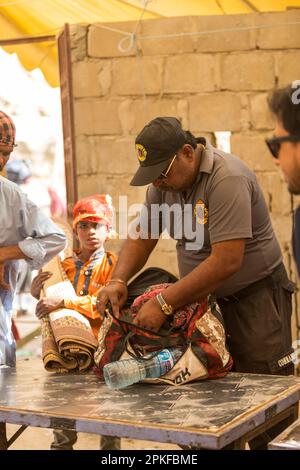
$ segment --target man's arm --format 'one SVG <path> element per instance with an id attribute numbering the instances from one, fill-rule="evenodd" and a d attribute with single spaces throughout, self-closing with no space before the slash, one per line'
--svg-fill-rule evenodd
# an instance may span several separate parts
<path id="1" fill-rule="evenodd" d="M 24 255 L 23 258 L 26 259 L 32 270 L 33 269 L 39 269 L 49 261 L 61 251 L 63 250 L 66 244 L 66 237 L 63 231 L 34 204 L 27 198 L 23 200 L 22 208 L 19 210 L 22 224 L 20 231 L 23 237 L 18 243 L 18 247 Z"/>
<path id="2" fill-rule="evenodd" d="M 167 304 L 169 304 L 175 309 L 206 297 L 209 293 L 213 292 L 225 282 L 230 277 L 240 269 L 242 264 L 244 254 L 245 240 L 241 239 L 218 242 L 212 246 L 212 251 L 210 256 L 186 276 L 163 291 L 163 296 Z M 152 299 L 145 303 L 138 313 L 135 319 L 135 323 L 143 327 L 158 331 L 165 320 L 166 316 L 162 311 L 157 299 Z"/>
<path id="3" fill-rule="evenodd" d="M 30 259 L 26 254 L 22 252 L 18 245 L 16 245 L 12 246 L 0 247 L 0 263 L 3 263 L 10 260 L 25 259 Z"/>
<path id="4" fill-rule="evenodd" d="M 158 240 L 156 239 L 140 239 L 134 240 L 129 238 L 123 243 L 116 266 L 112 274 L 112 277 L 108 285 L 102 289 L 98 295 L 97 302 L 96 304 L 98 312 L 103 315 L 108 301 L 109 301 L 112 307 L 114 314 L 118 315 L 120 309 L 125 303 L 128 294 L 126 285 L 129 279 L 143 267 L 152 251 L 156 245 Z"/>
<path id="5" fill-rule="evenodd" d="M 9 284 L 4 280 L 4 276 L 5 262 L 10 260 L 23 259 L 28 259 L 28 258 L 20 249 L 17 245 L 13 245 L 15 246 L 1 247 L 0 248 L 0 288 L 4 289 L 5 290 L 9 290 L 10 288 Z"/>

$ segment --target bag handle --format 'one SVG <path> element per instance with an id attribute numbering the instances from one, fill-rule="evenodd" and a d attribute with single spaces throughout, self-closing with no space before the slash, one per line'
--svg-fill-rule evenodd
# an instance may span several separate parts
<path id="1" fill-rule="evenodd" d="M 154 331 L 144 327 L 134 324 L 134 323 L 127 320 L 116 317 L 113 312 L 110 302 L 108 302 L 106 308 L 108 312 L 118 323 L 133 327 L 144 332 L 164 338 L 170 337 L 169 336 L 175 328 L 171 327 L 165 334 L 157 332 L 154 332 Z M 181 331 L 182 332 L 186 330 L 188 328 L 191 321 L 193 317 L 196 312 L 198 307 L 195 307 L 194 310 L 193 314 L 189 320 Z"/>
<path id="2" fill-rule="evenodd" d="M 147 328 L 134 324 L 134 323 L 127 320 L 116 317 L 114 314 L 110 303 L 107 304 L 107 309 L 109 313 L 117 322 L 125 324 L 128 326 L 130 326 L 147 333 L 158 336 L 159 337 L 168 337 L 170 333 L 174 330 L 174 327 L 171 327 L 165 334 L 157 332 L 155 332 Z"/>
<path id="3" fill-rule="evenodd" d="M 158 350 L 153 352 L 151 355 L 147 353 L 147 358 L 143 357 L 136 349 L 131 341 L 129 340 L 135 336 L 135 331 L 129 331 L 126 335 L 123 342 L 124 348 L 125 350 L 132 358 L 137 359 L 142 361 L 146 361 L 155 357 L 164 349 L 168 346 L 165 346 Z M 137 329 L 157 336 L 161 338 L 168 338 L 170 334 L 174 329 L 173 327 L 169 329 L 167 333 L 163 334 L 162 333 L 154 332 L 147 328 L 139 326 L 129 321 L 116 317 L 114 314 L 110 303 L 107 304 L 107 309 L 109 313 L 119 324 L 122 329 L 122 324 L 133 327 Z M 133 352 L 128 349 L 128 342 L 133 350 Z M 149 344 L 153 344 L 153 342 L 149 341 Z"/>

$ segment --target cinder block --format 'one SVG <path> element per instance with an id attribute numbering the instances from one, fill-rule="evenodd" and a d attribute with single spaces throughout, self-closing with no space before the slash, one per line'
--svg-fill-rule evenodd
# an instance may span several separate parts
<path id="1" fill-rule="evenodd" d="M 91 97 L 98 97 L 106 94 L 109 90 L 111 79 L 111 65 L 109 61 L 88 61 L 84 61 L 76 62 L 73 66 L 73 90 L 74 98 Z"/>
<path id="2" fill-rule="evenodd" d="M 136 187 L 130 186 L 132 175 L 125 176 L 119 175 L 106 174 L 100 173 L 102 174 L 80 175 L 78 178 L 79 185 L 77 186 L 81 198 L 89 194 L 98 193 L 107 193 L 112 196 L 115 207 L 118 212 L 123 211 L 128 211 L 133 204 L 140 204 L 145 201 L 146 187 Z M 125 197 L 126 199 L 119 200 L 119 196 Z"/>
<path id="3" fill-rule="evenodd" d="M 256 171 L 256 177 L 259 185 L 262 190 L 268 209 L 271 210 L 272 198 L 271 190 L 270 185 L 270 172 Z"/>
<path id="4" fill-rule="evenodd" d="M 79 136 L 76 141 L 76 149 L 77 171 L 78 174 L 88 174 L 93 173 L 117 175 L 124 174 L 131 175 L 137 170 L 137 161 L 134 144 L 134 137 L 123 138 L 91 136 L 87 137 L 83 136 Z"/>
<path id="5" fill-rule="evenodd" d="M 188 97 L 189 107 L 189 121 L 190 129 L 193 133 L 194 130 L 198 131 L 200 129 L 205 132 L 224 131 L 237 131 L 241 129 L 242 105 L 239 95 L 231 93 L 212 93 L 210 94 L 200 94 Z"/>
<path id="6" fill-rule="evenodd" d="M 76 24 L 70 25 L 69 29 L 70 33 L 71 58 L 72 62 L 80 61 L 84 59 L 87 55 L 87 35 L 88 25 L 81 25 Z"/>
<path id="7" fill-rule="evenodd" d="M 257 171 L 256 176 L 260 186 L 263 190 L 268 206 L 270 212 L 274 218 L 287 217 L 292 217 L 292 207 L 291 196 L 288 191 L 286 182 L 284 180 L 283 176 L 278 168 L 274 168 L 275 171 L 269 172 L 263 172 Z"/>
<path id="8" fill-rule="evenodd" d="M 283 87 L 288 85 L 296 80 L 300 80 L 300 51 L 290 51 L 286 50 L 278 55 L 277 59 L 278 77 L 278 83 L 279 87 Z M 299 25 L 299 37 L 300 35 L 300 23 Z"/>
<path id="9" fill-rule="evenodd" d="M 206 33 L 197 35 L 196 50 L 200 52 L 211 52 L 234 51 L 255 49 L 256 37 L 257 33 L 255 29 L 246 29 L 256 24 L 258 15 L 254 14 L 247 14 L 245 15 L 227 15 L 201 16 L 197 17 L 197 26 L 196 31 Z"/>
<path id="10" fill-rule="evenodd" d="M 216 89 L 216 75 L 215 56 L 206 54 L 191 54 L 187 55 L 181 55 L 169 56 L 166 60 L 165 64 L 164 81 L 163 89 L 164 93 L 190 93 L 212 91 Z"/>
<path id="11" fill-rule="evenodd" d="M 275 172 L 275 166 L 271 155 L 264 141 L 267 134 L 259 133 L 245 133 L 233 134 L 231 137 L 231 152 L 239 157 L 254 171 L 266 171 Z"/>
<path id="12" fill-rule="evenodd" d="M 271 213 L 272 224 L 276 234 L 277 238 L 280 243 L 283 252 L 287 251 L 289 250 L 292 233 L 292 217 L 290 216 L 275 216 Z"/>
<path id="13" fill-rule="evenodd" d="M 84 135 L 76 136 L 75 142 L 76 146 L 76 169 L 77 179 L 81 175 L 90 175 L 91 173 L 95 173 L 94 169 L 92 165 L 92 158 L 89 156 L 95 152 L 96 145 L 94 145 L 94 141 L 98 138 L 94 136 L 90 138 Z"/>
<path id="14" fill-rule="evenodd" d="M 75 134 L 76 136 L 84 134 L 87 135 L 102 135 L 121 134 L 121 127 L 118 115 L 118 110 L 120 102 L 117 100 L 112 99 L 108 100 L 92 99 L 85 99 L 83 100 L 76 100 L 74 108 L 75 112 Z"/>
<path id="15" fill-rule="evenodd" d="M 291 196 L 287 188 L 287 185 L 282 174 L 279 168 L 276 173 L 272 173 L 269 177 L 270 188 L 272 196 L 271 207 L 271 212 L 276 215 L 278 214 L 281 216 L 289 216 L 292 220 L 292 203 Z"/>
<path id="16" fill-rule="evenodd" d="M 162 60 L 150 58 L 141 57 L 139 58 L 130 58 L 116 59 L 113 61 L 112 74 L 112 92 L 116 95 L 131 95 L 152 94 L 158 94 L 161 92 L 162 84 Z"/>
<path id="17" fill-rule="evenodd" d="M 261 13 L 259 19 L 259 24 L 266 26 L 258 30 L 256 46 L 261 49 L 283 49 L 300 48 L 300 43 L 299 24 L 291 24 L 294 23 L 300 22 L 300 13 L 299 9 L 276 13 Z"/>
<path id="18" fill-rule="evenodd" d="M 176 53 L 179 54 L 193 52 L 195 49 L 197 37 L 189 34 L 190 33 L 197 30 L 197 18 L 192 16 L 188 17 L 180 17 L 166 18 L 150 20 L 146 20 L 142 22 L 141 33 L 141 40 L 140 42 L 143 55 L 167 55 Z M 176 38 L 176 34 L 180 34 L 182 35 Z"/>
<path id="19" fill-rule="evenodd" d="M 90 25 L 87 38 L 88 55 L 91 57 L 98 57 L 102 58 L 111 57 L 121 57 L 125 56 L 136 55 L 136 47 L 134 46 L 127 52 L 120 50 L 119 47 L 123 48 L 128 48 L 130 44 L 130 35 L 135 29 L 136 25 L 136 21 L 126 21 L 128 22 L 99 23 Z M 140 34 L 140 28 L 136 33 Z M 124 31 L 124 34 L 120 32 L 117 31 Z M 110 29 L 116 30 L 114 32 Z M 125 34 L 129 32 L 129 35 Z"/>
<path id="20" fill-rule="evenodd" d="M 187 104 L 186 100 L 178 99 L 172 97 L 168 98 L 158 98 L 150 97 L 145 101 L 142 97 L 134 100 L 127 99 L 122 101 L 119 110 L 119 116 L 123 131 L 123 134 L 130 134 L 137 135 L 144 126 L 151 120 L 160 116 L 173 116 L 179 118 L 185 126 L 187 119 Z"/>
<path id="21" fill-rule="evenodd" d="M 78 188 L 78 199 L 83 198 L 93 194 L 99 194 L 102 192 L 108 193 L 108 191 L 102 190 L 103 188 L 102 187 L 100 191 L 99 184 L 99 176 L 94 174 L 88 175 L 84 174 L 86 175 L 79 175 L 77 176 Z"/>
<path id="22" fill-rule="evenodd" d="M 274 59 L 272 53 L 251 52 L 247 53 L 241 53 L 225 55 L 221 58 L 221 89 L 242 91 L 258 90 L 268 90 L 274 87 L 275 83 L 275 76 Z"/>
<path id="23" fill-rule="evenodd" d="M 268 93 L 262 93 L 260 94 L 250 95 L 250 112 L 251 124 L 254 129 L 274 129 L 274 119 L 269 109 L 268 102 L 267 103 Z"/>

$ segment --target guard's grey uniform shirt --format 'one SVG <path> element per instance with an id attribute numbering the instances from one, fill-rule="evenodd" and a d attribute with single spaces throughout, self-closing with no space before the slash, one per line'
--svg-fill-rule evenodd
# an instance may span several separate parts
<path id="1" fill-rule="evenodd" d="M 51 259 L 64 249 L 66 242 L 66 236 L 34 203 L 30 201 L 17 185 L 0 176 L 0 247 L 11 246 L 18 245 L 22 252 L 30 258 L 26 261 L 32 269 L 39 269 Z M 19 260 L 5 261 L 5 280 L 10 286 L 10 290 L 7 291 L 0 288 L 0 364 L 14 365 L 14 343 L 11 332 L 12 304 L 18 270 Z"/>
<path id="2" fill-rule="evenodd" d="M 202 154 L 198 177 L 192 188 L 187 191 L 184 198 L 183 194 L 159 190 L 152 185 L 148 187 L 145 205 L 151 221 L 151 228 L 156 220 L 150 212 L 151 204 L 166 204 L 168 207 L 178 203 L 182 208 L 181 217 L 184 210 L 189 214 L 187 218 L 192 219 L 192 229 L 203 229 L 201 243 L 197 245 L 187 245 L 190 241 L 181 230 L 176 235 L 176 217 L 172 216 L 168 231 L 173 238 L 177 239 L 177 253 L 180 276 L 185 276 L 195 268 L 210 255 L 212 244 L 224 241 L 238 239 L 246 239 L 243 263 L 241 269 L 227 280 L 215 293 L 219 297 L 233 294 L 252 283 L 269 275 L 282 260 L 281 250 L 272 227 L 268 209 L 265 202 L 262 191 L 257 182 L 255 174 L 237 157 L 214 148 L 207 142 L 206 147 Z M 161 226 L 159 232 L 163 230 L 167 224 L 160 215 Z"/>

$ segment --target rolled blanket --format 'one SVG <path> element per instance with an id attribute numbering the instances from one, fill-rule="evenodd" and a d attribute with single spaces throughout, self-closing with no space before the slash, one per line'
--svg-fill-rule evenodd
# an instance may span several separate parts
<path id="1" fill-rule="evenodd" d="M 97 346 L 97 341 L 93 333 L 88 319 L 78 312 L 70 309 L 62 308 L 50 313 L 48 316 L 42 319 L 42 354 L 44 366 L 47 371 L 64 372 L 75 371 L 73 370 L 85 371 L 93 365 L 93 360 L 94 352 Z M 45 269 L 54 273 L 53 276 L 48 280 L 44 289 L 45 296 L 69 298 L 77 296 L 71 283 L 68 279 L 63 269 L 59 258 L 57 257 L 49 262 Z M 52 277 L 55 284 L 51 285 Z"/>

